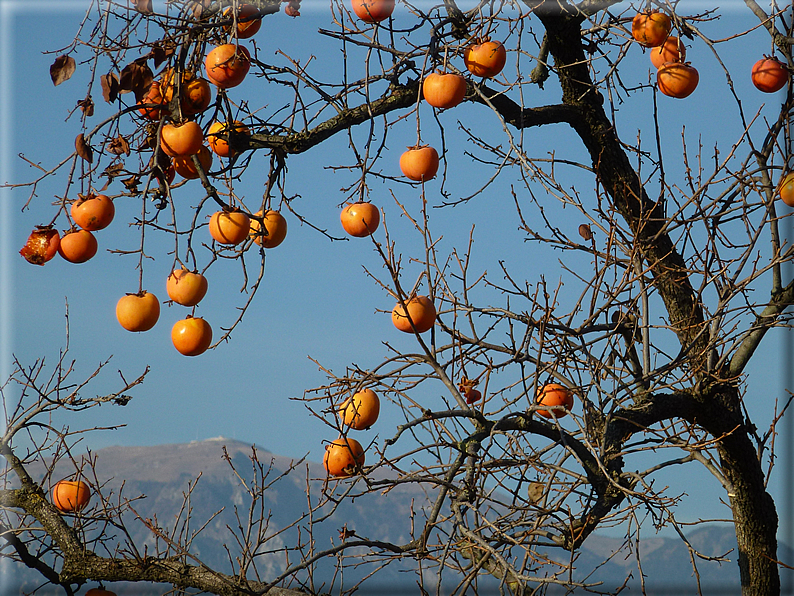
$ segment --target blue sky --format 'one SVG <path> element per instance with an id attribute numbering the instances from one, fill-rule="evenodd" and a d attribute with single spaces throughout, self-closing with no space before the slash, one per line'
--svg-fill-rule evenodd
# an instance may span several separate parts
<path id="1" fill-rule="evenodd" d="M 72 265 L 57 258 L 43 267 L 29 266 L 17 254 L 32 226 L 52 219 L 51 197 L 64 193 L 64 175 L 41 184 L 29 210 L 19 210 L 29 194 L 25 189 L 0 189 L 0 301 L 0 373 L 8 374 L 12 352 L 25 362 L 44 356 L 52 365 L 65 341 L 65 308 L 68 301 L 71 357 L 77 360 L 75 381 L 90 374 L 101 361 L 113 356 L 104 373 L 87 391 L 104 394 L 116 387 L 119 368 L 128 379 L 152 366 L 147 382 L 133 392 L 135 399 L 125 408 L 105 407 L 57 421 L 72 426 L 125 426 L 84 436 L 83 445 L 95 449 L 110 445 L 144 445 L 185 442 L 223 436 L 253 443 L 282 455 L 321 460 L 324 440 L 336 438 L 294 398 L 326 381 L 315 361 L 340 374 L 351 364 L 371 369 L 387 354 L 383 342 L 411 350 L 413 339 L 394 330 L 387 314 L 395 300 L 369 278 L 364 268 L 385 280 L 379 257 L 369 239 L 332 241 L 289 214 L 286 242 L 268 252 L 264 285 L 229 343 L 196 358 L 182 357 L 170 344 L 170 327 L 187 309 L 164 306 L 159 324 L 150 332 L 132 335 L 119 327 L 114 314 L 115 303 L 124 293 L 138 291 L 134 257 L 109 254 L 105 249 L 134 249 L 139 236 L 125 224 L 141 209 L 139 201 L 117 202 L 116 222 L 98 235 L 100 254 L 85 265 Z M 66 115 L 85 94 L 89 65 L 79 64 L 75 78 L 53 88 L 47 70 L 60 49 L 70 42 L 82 16 L 83 2 L 0 2 L 0 7 L 0 134 L 3 151 L 0 163 L 3 181 L 28 181 L 35 171 L 16 156 L 20 153 L 48 168 L 72 151 L 80 120 Z M 539 259 L 513 227 L 509 186 L 518 180 L 508 175 L 460 208 L 431 211 L 445 249 L 465 243 L 475 222 L 473 270 L 496 271 L 500 260 L 529 279 L 545 275 L 553 287 L 557 257 Z M 686 103 L 660 97 L 659 118 L 670 125 L 663 140 L 672 152 L 680 148 L 681 126 L 688 126 L 687 140 L 708 146 L 735 131 L 725 80 L 704 44 L 693 43 L 687 57 L 701 66 L 701 86 Z M 316 225 L 341 238 L 338 214 L 346 195 L 339 189 L 354 183 L 356 172 L 330 171 L 323 166 L 353 162 L 344 134 L 325 145 L 289 159 L 288 195 L 300 195 L 293 207 Z M 293 21 L 282 14 L 266 18 L 256 39 L 262 53 L 275 58 L 278 48 L 304 60 L 314 54 L 320 71 L 335 68 L 339 48 L 318 37 L 316 29 L 333 27 L 325 4 L 303 2 L 302 17 Z M 218 329 L 234 321 L 236 308 L 244 303 L 242 274 L 237 262 L 214 263 L 209 274 L 210 291 L 197 312 Z M 756 423 L 763 429 L 768 422 L 770 399 L 783 398 L 787 357 L 782 332 L 769 336 L 752 369 L 749 394 L 758 395 L 765 413 Z M 421 200 L 418 188 L 372 180 L 371 200 L 385 209 L 385 222 L 407 258 L 422 245 L 395 204 L 395 198 L 416 214 Z M 723 49 L 746 110 L 751 115 L 771 98 L 753 92 L 746 75 L 758 55 L 769 52 L 761 36 L 751 36 Z M 454 198 L 466 195 L 489 177 L 488 167 L 470 161 L 463 150 L 475 150 L 469 142 L 448 143 L 450 173 L 445 189 Z M 669 477 L 692 496 L 683 507 L 686 517 L 713 517 L 716 482 L 700 471 L 688 482 L 689 467 Z M 170 238 L 154 238 L 148 251 L 157 258 L 144 266 L 144 287 L 165 301 L 165 281 L 172 263 Z M 399 154 L 416 140 L 412 117 L 391 135 L 381 169 L 397 176 Z M 527 133 L 537 142 L 581 158 L 583 153 L 572 133 L 561 126 Z M 630 102 L 618 107 L 623 136 L 630 141 L 649 118 L 647 96 L 638 109 Z M 462 105 L 459 111 L 442 113 L 438 118 L 451 139 L 460 121 L 479 125 L 486 116 L 482 107 Z M 262 197 L 264 156 L 256 156 L 251 171 L 235 190 L 253 205 Z M 742 3 L 723 5 L 723 20 L 709 25 L 712 38 L 749 18 Z M 622 76 L 648 80 L 648 57 L 632 46 Z M 400 417 L 385 404 L 380 422 L 365 435 L 367 440 L 389 437 Z M 424 140 L 437 145 L 441 134 L 426 105 L 420 109 Z M 175 193 L 177 203 L 193 206 L 203 195 L 196 181 Z M 555 103 L 559 97 L 551 83 L 539 103 Z M 420 267 L 406 264 L 408 287 L 418 275 Z M 428 197 L 439 197 L 440 181 L 427 184 Z M 772 484 L 777 497 L 785 494 L 780 480 Z M 260 82 L 248 80 L 237 97 Z M 572 170 L 570 180 L 588 180 Z M 360 144 L 364 130 L 352 133 Z M 207 264 L 207 252 L 199 253 L 201 263 Z M 779 472 L 791 465 L 781 461 Z"/>

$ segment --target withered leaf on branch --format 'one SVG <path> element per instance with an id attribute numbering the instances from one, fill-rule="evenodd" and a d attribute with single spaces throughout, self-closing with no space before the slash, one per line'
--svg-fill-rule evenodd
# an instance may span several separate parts
<path id="1" fill-rule="evenodd" d="M 154 78 L 153 73 L 147 65 L 138 61 L 134 61 L 126 66 L 122 70 L 119 81 L 119 93 L 134 92 L 137 101 L 140 101 L 148 91 Z"/>
<path id="2" fill-rule="evenodd" d="M 66 55 L 58 56 L 50 68 L 50 75 L 53 83 L 56 87 L 70 78 L 76 70 L 76 64 L 74 58 Z"/>
<path id="3" fill-rule="evenodd" d="M 127 189 L 132 193 L 137 193 L 140 191 L 137 187 L 140 181 L 139 176 L 135 175 L 123 180 L 122 182 Z"/>
<path id="4" fill-rule="evenodd" d="M 119 93 L 119 83 L 118 79 L 114 73 L 108 73 L 108 74 L 100 76 L 100 82 L 102 90 L 102 94 L 105 101 L 109 103 L 116 101 Z"/>
<path id="5" fill-rule="evenodd" d="M 142 14 L 153 14 L 152 4 L 152 0 L 132 0 L 133 5 L 138 12 Z"/>
<path id="6" fill-rule="evenodd" d="M 116 163 L 109 166 L 103 171 L 101 175 L 108 177 L 109 181 L 116 177 L 120 176 L 124 171 L 124 163 Z"/>
<path id="7" fill-rule="evenodd" d="M 106 145 L 107 150 L 111 153 L 116 155 L 120 155 L 124 154 L 128 156 L 130 155 L 130 146 L 128 142 L 124 136 L 120 135 L 112 140 Z"/>
<path id="8" fill-rule="evenodd" d="M 150 55 L 154 62 L 154 65 L 157 70 L 167 59 L 175 53 L 175 46 L 173 42 L 164 41 L 166 42 L 156 42 L 153 46 Z"/>
<path id="9" fill-rule="evenodd" d="M 87 117 L 93 116 L 94 112 L 94 103 L 90 95 L 84 99 L 77 102 L 77 105 Z"/>
<path id="10" fill-rule="evenodd" d="M 93 151 L 85 140 L 83 133 L 80 133 L 75 140 L 75 148 L 78 155 L 87 162 L 92 163 L 93 159 Z"/>

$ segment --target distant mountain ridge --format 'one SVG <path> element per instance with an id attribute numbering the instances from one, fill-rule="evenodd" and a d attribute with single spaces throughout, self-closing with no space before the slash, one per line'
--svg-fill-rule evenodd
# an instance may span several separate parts
<path id="1" fill-rule="evenodd" d="M 124 493 L 141 519 L 157 520 L 159 526 L 171 528 L 189 487 L 194 529 L 210 520 L 192 544 L 191 551 L 210 566 L 225 572 L 231 571 L 228 553 L 218 546 L 224 543 L 234 544 L 229 531 L 244 522 L 249 497 L 239 478 L 252 482 L 252 444 L 220 437 L 191 443 L 153 446 L 108 447 L 95 452 L 97 474 L 103 494 L 117 494 L 123 483 Z M 368 538 L 386 540 L 400 544 L 411 540 L 411 513 L 421 518 L 421 507 L 429 504 L 429 495 L 416 485 L 400 485 L 386 495 L 370 494 L 345 502 L 337 510 L 324 509 L 328 519 L 313 531 L 317 551 L 340 542 L 339 531 L 344 527 Z M 697 581 L 692 571 L 689 552 L 681 540 L 648 536 L 639 545 L 646 590 L 651 594 L 697 594 Z M 731 526 L 701 526 L 686 534 L 692 546 L 708 556 L 728 554 L 729 563 L 697 561 L 703 594 L 740 594 L 735 537 Z M 622 539 L 593 535 L 585 542 L 575 562 L 577 576 L 597 568 L 587 579 L 588 583 L 605 582 L 599 592 L 621 585 L 630 574 L 630 593 L 639 587 L 639 566 Z M 307 509 L 306 485 L 311 487 L 313 502 L 317 502 L 326 475 L 320 463 L 303 462 L 290 474 L 268 488 L 264 508 L 270 511 L 269 533 L 285 529 Z M 411 559 L 388 566 L 364 583 L 358 594 L 419 593 Z M 258 567 L 263 579 L 272 579 L 284 569 L 283 551 L 298 540 L 297 530 L 286 530 L 266 545 L 271 554 L 261 554 Z M 30 593 L 38 584 L 37 576 L 20 565 L 2 567 L 1 595 Z M 268 482 L 293 466 L 295 461 L 256 447 L 257 460 L 264 469 L 272 468 Z M 159 541 L 141 522 L 128 520 L 137 547 L 151 552 Z M 334 578 L 329 565 L 320 565 L 314 577 L 314 591 L 339 592 L 338 578 Z M 117 585 L 110 588 L 120 595 L 149 596 L 167 593 L 169 586 L 146 587 Z M 478 593 L 483 594 L 499 587 L 484 577 Z M 345 571 L 345 585 L 363 575 L 352 568 Z M 792 562 L 792 550 L 781 545 L 779 555 L 784 562 Z M 74 472 L 59 464 L 54 477 L 60 478 Z M 38 595 L 57 593 L 43 589 Z M 301 536 L 305 541 L 307 529 L 303 527 Z M 783 580 L 792 583 L 791 572 Z"/>

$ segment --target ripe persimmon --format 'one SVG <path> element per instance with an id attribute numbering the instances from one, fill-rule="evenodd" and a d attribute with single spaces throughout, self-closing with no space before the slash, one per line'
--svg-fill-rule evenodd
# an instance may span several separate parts
<path id="1" fill-rule="evenodd" d="M 199 178 L 199 173 L 193 161 L 193 155 L 178 156 L 173 158 L 172 165 L 174 171 L 186 179 L 195 179 Z M 208 173 L 212 165 L 213 159 L 212 154 L 206 145 L 202 145 L 196 155 L 205 173 Z"/>
<path id="2" fill-rule="evenodd" d="M 751 78 L 755 87 L 761 91 L 767 93 L 773 93 L 778 91 L 784 87 L 787 83 L 790 75 L 789 71 L 785 64 L 772 57 L 765 57 L 755 63 L 751 71 Z"/>
<path id="3" fill-rule="evenodd" d="M 573 393 L 568 388 L 556 383 L 548 383 L 539 392 L 536 401 L 537 404 L 550 407 L 559 406 L 564 406 L 568 411 L 572 408 L 574 401 Z M 549 419 L 554 418 L 562 418 L 569 413 L 561 409 L 554 409 L 550 410 L 542 409 L 535 410 L 539 415 Z"/>
<path id="4" fill-rule="evenodd" d="M 481 43 L 477 43 L 469 46 L 464 50 L 464 61 L 465 65 L 469 71 L 476 76 L 489 78 L 497 76 L 502 70 L 506 62 L 506 50 L 501 42 L 486 40 Z"/>
<path id="5" fill-rule="evenodd" d="M 395 0 L 351 0 L 351 7 L 358 18 L 367 23 L 375 23 L 383 21 L 391 16 L 395 7 Z"/>
<path id="6" fill-rule="evenodd" d="M 285 238 L 287 233 L 287 220 L 276 210 L 267 210 L 264 214 L 260 211 L 256 213 L 257 216 L 262 217 L 264 225 L 264 231 L 262 231 L 262 227 L 257 219 L 250 220 L 250 232 L 249 234 L 255 243 L 265 248 L 274 248 L 281 244 Z"/>
<path id="7" fill-rule="evenodd" d="M 343 478 L 349 477 L 357 473 L 360 468 L 364 465 L 365 459 L 365 453 L 363 448 L 359 442 L 351 438 L 340 437 L 327 445 L 323 461 L 324 466 L 328 474 L 336 477 Z"/>
<path id="8" fill-rule="evenodd" d="M 181 305 L 191 307 L 196 305 L 203 299 L 208 289 L 208 282 L 205 276 L 199 273 L 195 273 L 182 268 L 172 272 L 167 279 L 166 286 L 167 293 L 170 299 Z"/>
<path id="9" fill-rule="evenodd" d="M 778 194 L 783 203 L 790 207 L 794 207 L 794 172 L 790 172 L 780 180 L 778 187 Z"/>
<path id="10" fill-rule="evenodd" d="M 657 72 L 657 84 L 659 91 L 665 95 L 676 98 L 684 98 L 689 96 L 697 87 L 699 80 L 699 75 L 697 70 L 688 64 L 676 62 L 667 62 Z"/>
<path id="11" fill-rule="evenodd" d="M 410 333 L 414 332 L 410 321 L 412 321 L 418 333 L 422 333 L 432 328 L 436 318 L 437 313 L 433 302 L 427 296 L 416 296 L 405 301 L 407 308 L 407 315 L 402 305 L 398 302 L 392 312 L 392 321 L 395 327 L 403 332 Z"/>
<path id="12" fill-rule="evenodd" d="M 447 73 L 433 72 L 425 77 L 422 88 L 423 95 L 427 103 L 437 108 L 450 108 L 459 104 L 465 96 L 467 88 L 466 80 L 463 76 L 452 73 Z"/>
<path id="13" fill-rule="evenodd" d="M 205 58 L 205 67 L 208 80 L 220 88 L 230 88 L 239 85 L 245 78 L 250 68 L 250 53 L 244 46 L 231 44 L 223 44 L 210 51 Z"/>
<path id="14" fill-rule="evenodd" d="M 112 222 L 115 215 L 115 207 L 113 201 L 107 196 L 102 194 L 96 195 L 92 194 L 79 199 L 73 203 L 70 209 L 70 214 L 75 223 L 85 230 L 92 231 L 96 231 L 104 229 Z"/>
<path id="15" fill-rule="evenodd" d="M 345 206 L 342 210 L 340 216 L 341 223 L 345 231 L 352 236 L 357 237 L 365 237 L 371 235 L 378 228 L 380 221 L 380 213 L 377 207 L 368 202 L 359 202 Z"/>
<path id="16" fill-rule="evenodd" d="M 58 231 L 48 226 L 37 226 L 30 234 L 24 246 L 18 253 L 32 264 L 43 265 L 57 254 L 60 241 L 60 237 Z"/>
<path id="17" fill-rule="evenodd" d="M 237 19 L 236 37 L 240 39 L 247 39 L 252 37 L 258 32 L 261 27 L 262 21 L 260 18 L 250 18 L 259 15 L 259 11 L 255 6 L 248 4 L 243 4 L 238 10 L 236 15 Z M 226 19 L 232 19 L 232 13 L 230 7 L 224 10 L 223 15 Z M 226 26 L 225 28 L 228 30 L 232 27 Z"/>
<path id="18" fill-rule="evenodd" d="M 173 345 L 182 354 L 188 356 L 196 356 L 204 353 L 212 342 L 212 330 L 210 325 L 202 318 L 188 316 L 187 318 L 177 321 L 172 328 L 171 336 Z"/>
<path id="19" fill-rule="evenodd" d="M 78 511 L 83 508 L 89 503 L 91 495 L 91 490 L 87 483 L 81 480 L 61 480 L 54 485 L 52 491 L 52 501 L 54 506 L 62 512 L 68 513 Z"/>
<path id="20" fill-rule="evenodd" d="M 160 82 L 155 80 L 151 84 L 149 89 L 138 104 L 142 105 L 151 104 L 156 104 L 160 106 L 166 103 L 161 92 L 161 87 Z M 165 111 L 164 107 L 142 107 L 138 110 L 146 119 L 157 121 L 163 116 Z"/>
<path id="21" fill-rule="evenodd" d="M 428 181 L 434 178 L 438 170 L 439 164 L 439 157 L 437 151 L 432 147 L 426 145 L 422 146 L 409 147 L 400 157 L 400 166 L 401 170 L 406 177 L 414 181 Z"/>
<path id="22" fill-rule="evenodd" d="M 251 223 L 250 218 L 244 213 L 238 210 L 230 211 L 218 211 L 212 215 L 209 224 L 209 231 L 212 237 L 221 244 L 236 245 L 244 241 L 249 235 Z"/>
<path id="23" fill-rule="evenodd" d="M 684 62 L 686 58 L 686 49 L 683 43 L 679 43 L 679 38 L 675 36 L 669 36 L 662 45 L 655 47 L 650 50 L 650 59 L 652 63 L 657 69 L 669 62 Z"/>
<path id="24" fill-rule="evenodd" d="M 181 124 L 166 124 L 162 127 L 160 144 L 162 149 L 168 156 L 173 157 L 197 154 L 203 145 L 203 133 L 200 126 L 195 121 L 188 121 Z"/>
<path id="25" fill-rule="evenodd" d="M 96 239 L 90 231 L 83 229 L 73 229 L 62 236 L 60 240 L 58 251 L 61 256 L 66 260 L 72 263 L 82 263 L 91 259 L 97 252 L 98 248 L 98 244 Z"/>
<path id="26" fill-rule="evenodd" d="M 117 319 L 122 327 L 129 331 L 136 332 L 142 332 L 150 329 L 158 322 L 160 311 L 160 305 L 156 296 L 148 292 L 144 291 L 138 294 L 128 294 L 122 297 L 118 302 L 116 308 L 116 313 Z"/>
<path id="27" fill-rule="evenodd" d="M 672 29 L 672 23 L 670 17 L 663 13 L 656 11 L 650 11 L 637 14 L 633 19 L 632 24 L 632 35 L 635 40 L 645 47 L 656 47 L 662 45 L 669 35 Z"/>
<path id="28" fill-rule="evenodd" d="M 235 120 L 231 123 L 227 122 L 214 122 L 210 127 L 207 134 L 208 143 L 213 152 L 222 157 L 229 157 L 234 155 L 234 151 L 230 148 L 227 138 L 232 134 L 243 135 L 250 135 L 250 130 L 240 121 Z"/>
<path id="29" fill-rule="evenodd" d="M 180 104 L 183 117 L 197 114 L 207 109 L 211 103 L 212 94 L 209 82 L 205 79 L 197 76 L 191 71 L 183 71 L 180 83 Z M 161 89 L 164 102 L 170 103 L 175 92 L 174 70 L 169 68 L 164 71 L 161 78 Z"/>
<path id="30" fill-rule="evenodd" d="M 365 389 L 356 393 L 342 404 L 338 412 L 342 424 L 356 430 L 363 430 L 368 428 L 376 422 L 379 415 L 380 404 L 379 399 L 376 393 L 370 389 Z"/>

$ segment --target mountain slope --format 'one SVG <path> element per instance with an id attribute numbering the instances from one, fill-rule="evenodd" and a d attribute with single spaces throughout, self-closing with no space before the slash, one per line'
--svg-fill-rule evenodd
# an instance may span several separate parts
<path id="1" fill-rule="evenodd" d="M 118 503 L 120 491 L 132 509 L 125 519 L 136 549 L 151 553 L 164 548 L 172 532 L 185 537 L 201 529 L 191 541 L 190 553 L 211 567 L 227 573 L 238 571 L 235 559 L 237 540 L 244 540 L 251 497 L 246 489 L 258 478 L 268 485 L 264 501 L 255 503 L 254 520 L 261 516 L 263 524 L 252 528 L 271 537 L 258 552 L 256 570 L 262 580 L 271 580 L 301 556 L 293 547 L 302 543 L 305 555 L 340 543 L 339 531 L 344 527 L 363 537 L 401 544 L 410 541 L 412 515 L 418 528 L 432 497 L 416 485 L 402 485 L 385 494 L 375 493 L 345 500 L 337 509 L 331 503 L 314 513 L 314 519 L 327 518 L 311 527 L 308 517 L 293 526 L 320 498 L 324 487 L 329 490 L 321 464 L 293 461 L 237 441 L 220 438 L 198 442 L 148 447 L 108 447 L 95 453 L 95 470 L 102 495 L 112 503 Z M 603 582 L 599 591 L 611 591 L 629 578 L 629 586 L 638 587 L 641 567 L 647 589 L 654 594 L 695 594 L 697 585 L 688 551 L 680 539 L 653 537 L 649 532 L 639 545 L 640 564 L 634 550 L 622 540 L 597 535 L 589 537 L 575 560 L 576 576 L 590 583 Z M 731 527 L 702 526 L 687 533 L 691 545 L 707 556 L 725 555 L 729 562 L 696 561 L 703 593 L 738 594 L 735 538 Z M 355 567 L 356 558 L 336 576 L 333 557 L 320 562 L 310 575 L 304 571 L 293 588 L 305 584 L 316 592 L 338 593 L 340 583 L 349 588 L 376 567 Z M 359 593 L 418 593 L 414 560 L 394 561 L 365 582 Z M 39 579 L 21 565 L 3 566 L 2 596 L 33 591 Z M 153 595 L 167 593 L 169 586 L 135 587 L 116 585 L 110 587 L 119 594 Z M 484 578 L 478 581 L 480 594 L 498 589 L 497 583 Z M 59 464 L 53 478 L 68 476 L 75 471 Z M 780 559 L 791 562 L 791 550 L 781 547 Z M 434 572 L 424 576 L 429 589 L 435 581 Z M 458 583 L 450 576 L 447 594 Z M 35 478 L 42 478 L 43 469 L 32 471 Z M 142 520 L 160 529 L 153 533 Z M 190 511 L 190 523 L 185 523 L 186 511 Z M 293 466 L 292 474 L 279 477 Z M 41 590 L 38 595 L 56 592 Z M 103 547 L 112 550 L 112 542 Z M 103 555 L 102 547 L 94 549 Z"/>

